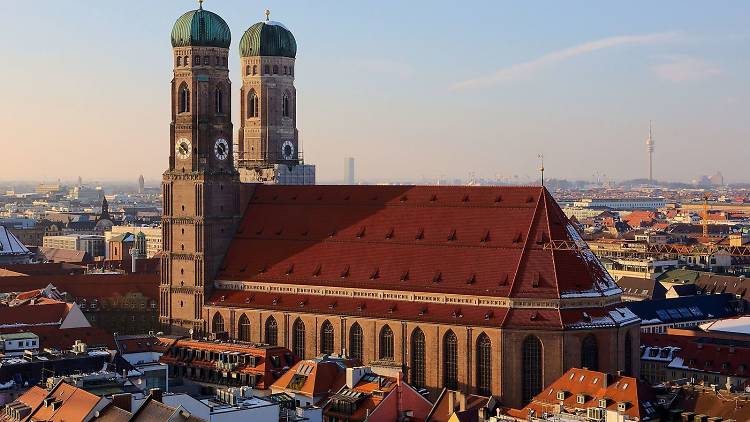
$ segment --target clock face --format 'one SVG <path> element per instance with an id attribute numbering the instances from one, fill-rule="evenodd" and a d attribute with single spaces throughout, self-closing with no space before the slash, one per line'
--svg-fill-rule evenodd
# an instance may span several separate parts
<path id="1" fill-rule="evenodd" d="M 220 160 L 226 160 L 229 155 L 229 144 L 224 138 L 220 138 L 216 140 L 214 150 L 216 158 Z"/>
<path id="2" fill-rule="evenodd" d="M 282 144 L 281 151 L 283 159 L 288 160 L 289 160 L 293 159 L 294 155 L 294 146 L 291 141 L 286 141 Z"/>
<path id="3" fill-rule="evenodd" d="M 186 159 L 190 157 L 191 151 L 191 145 L 190 141 L 186 138 L 179 138 L 176 144 L 176 152 L 177 156 L 181 159 Z"/>

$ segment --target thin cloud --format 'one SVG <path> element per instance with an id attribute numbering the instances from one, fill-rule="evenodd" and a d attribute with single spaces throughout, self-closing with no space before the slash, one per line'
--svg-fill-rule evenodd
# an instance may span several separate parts
<path id="1" fill-rule="evenodd" d="M 454 84 L 453 89 L 464 89 L 485 86 L 526 77 L 542 69 L 567 60 L 601 50 L 628 45 L 642 45 L 659 44 L 679 40 L 683 34 L 679 32 L 665 32 L 640 35 L 617 36 L 605 38 L 588 42 L 546 54 L 536 59 L 511 65 L 501 69 L 490 75 L 466 80 Z"/>
<path id="2" fill-rule="evenodd" d="M 689 56 L 671 56 L 666 58 L 665 62 L 653 66 L 652 69 L 656 76 L 661 79 L 676 83 L 690 82 L 702 80 L 721 74 L 722 70 L 717 66 L 703 59 Z"/>
<path id="3" fill-rule="evenodd" d="M 403 63 L 386 59 L 356 59 L 345 62 L 346 65 L 357 71 L 373 74 L 379 74 L 402 79 L 410 78 L 414 73 L 413 67 L 407 63 Z"/>

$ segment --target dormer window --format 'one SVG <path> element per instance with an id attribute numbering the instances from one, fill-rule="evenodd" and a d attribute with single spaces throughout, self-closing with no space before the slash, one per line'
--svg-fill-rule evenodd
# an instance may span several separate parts
<path id="1" fill-rule="evenodd" d="M 598 406 L 601 408 L 606 408 L 608 404 L 607 403 L 607 399 L 599 399 Z"/>
<path id="2" fill-rule="evenodd" d="M 578 394 L 577 397 L 577 403 L 580 404 L 584 404 L 586 401 L 586 396 L 583 394 Z"/>
<path id="3" fill-rule="evenodd" d="M 564 391 L 558 391 L 557 394 L 557 400 L 565 400 L 566 392 Z"/>
<path id="4" fill-rule="evenodd" d="M 623 412 L 627 410 L 627 403 L 625 402 L 620 402 L 619 404 L 618 402 L 617 409 L 618 411 Z"/>

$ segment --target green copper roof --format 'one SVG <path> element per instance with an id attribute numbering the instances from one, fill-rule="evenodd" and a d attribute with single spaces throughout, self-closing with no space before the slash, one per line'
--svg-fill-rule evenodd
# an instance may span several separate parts
<path id="1" fill-rule="evenodd" d="M 190 11 L 182 15 L 175 23 L 171 35 L 172 47 L 201 46 L 229 48 L 231 41 L 231 33 L 228 25 L 219 15 L 201 8 L 196 10 Z"/>
<path id="2" fill-rule="evenodd" d="M 296 40 L 291 32 L 285 26 L 278 22 L 272 21 L 262 21 L 251 26 L 244 34 L 240 42 L 240 53 L 242 57 L 257 56 L 275 56 L 295 58 L 297 50 Z"/>

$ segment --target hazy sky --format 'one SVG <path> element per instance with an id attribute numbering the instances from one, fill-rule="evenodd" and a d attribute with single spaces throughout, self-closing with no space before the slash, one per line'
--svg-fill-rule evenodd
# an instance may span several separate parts
<path id="1" fill-rule="evenodd" d="M 233 30 L 231 61 L 235 123 L 240 82 L 237 44 L 245 29 L 262 18 L 264 8 L 293 31 L 299 44 L 295 78 L 299 97 L 298 122 L 307 162 L 316 164 L 321 182 L 342 179 L 345 155 L 356 157 L 358 177 L 371 178 L 467 177 L 470 171 L 481 177 L 535 177 L 538 153 L 544 153 L 548 177 L 591 179 L 595 172 L 616 180 L 647 176 L 645 144 L 649 119 L 654 119 L 656 178 L 685 181 L 721 170 L 728 182 L 750 180 L 747 168 L 750 137 L 750 1 L 535 2 L 529 1 L 304 1 L 206 0 L 204 7 L 223 16 Z M 2 60 L 0 75 L 0 179 L 136 179 L 141 172 L 148 179 L 157 180 L 168 162 L 169 94 L 172 66 L 170 30 L 177 17 L 197 4 L 189 0 L 28 0 L 0 1 Z"/>

